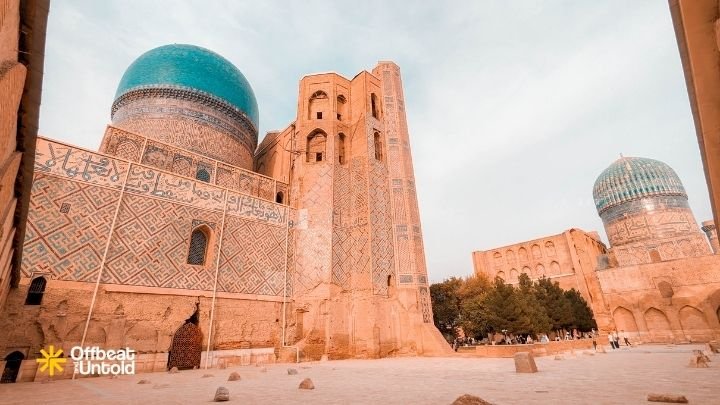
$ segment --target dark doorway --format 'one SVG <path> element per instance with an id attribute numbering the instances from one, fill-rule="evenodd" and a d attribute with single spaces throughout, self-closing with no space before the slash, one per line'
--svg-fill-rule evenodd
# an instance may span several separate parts
<path id="1" fill-rule="evenodd" d="M 196 305 L 196 310 L 174 334 L 168 355 L 167 369 L 177 367 L 179 370 L 186 369 L 200 368 L 203 336 L 199 326 L 199 301 Z"/>
<path id="2" fill-rule="evenodd" d="M 18 375 L 23 358 L 24 360 L 24 356 L 20 351 L 15 351 L 8 355 L 5 359 L 6 363 L 0 381 L 0 383 L 15 383 Z"/>

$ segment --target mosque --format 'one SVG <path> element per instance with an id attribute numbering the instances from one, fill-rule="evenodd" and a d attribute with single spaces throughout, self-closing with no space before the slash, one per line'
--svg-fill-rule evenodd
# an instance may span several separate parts
<path id="1" fill-rule="evenodd" d="M 688 197 L 680 179 L 671 167 L 657 160 L 635 157 L 621 157 L 602 172 L 595 182 L 593 192 L 596 209 L 603 222 L 610 247 L 602 242 L 597 232 L 587 232 L 574 228 L 559 234 L 488 250 L 472 252 L 475 272 L 493 278 L 498 276 L 510 283 L 517 283 L 519 274 L 524 273 L 535 280 L 545 276 L 565 289 L 575 288 L 582 294 L 592 309 L 601 332 L 616 330 L 629 332 L 631 340 L 638 342 L 694 342 L 720 339 L 720 260 L 717 234 L 713 220 L 699 226 L 688 204 Z"/>
<path id="2" fill-rule="evenodd" d="M 370 72 L 364 70 L 351 79 L 333 73 L 309 74 L 299 81 L 297 116 L 284 130 L 268 133 L 258 145 L 258 106 L 251 84 L 232 63 L 210 50 L 191 45 L 172 44 L 150 50 L 135 60 L 122 75 L 111 109 L 111 119 L 97 152 L 38 136 L 18 287 L 10 289 L 0 317 L 0 351 L 6 361 L 3 381 L 32 381 L 43 377 L 34 361 L 44 347 L 98 346 L 102 348 L 130 348 L 139 352 L 137 372 L 263 362 L 376 357 L 448 353 L 449 347 L 433 324 L 400 70 L 394 62 L 381 62 Z"/>

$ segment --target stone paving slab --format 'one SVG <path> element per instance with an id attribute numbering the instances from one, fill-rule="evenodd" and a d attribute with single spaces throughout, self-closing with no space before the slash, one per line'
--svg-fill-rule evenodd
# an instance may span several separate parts
<path id="1" fill-rule="evenodd" d="M 260 367 L 244 366 L 221 369 L 182 371 L 176 374 L 160 373 L 147 373 L 113 379 L 106 377 L 54 381 L 49 383 L 21 383 L 0 385 L 0 404 L 190 404 L 211 402 L 218 386 L 226 386 L 230 392 L 230 403 L 262 404 L 449 404 L 461 394 L 472 394 L 497 404 L 647 404 L 647 393 L 672 393 L 685 395 L 691 404 L 720 404 L 720 355 L 712 355 L 710 368 L 694 369 L 686 367 L 693 349 L 703 349 L 701 345 L 663 346 L 646 345 L 589 356 L 578 350 L 574 358 L 566 354 L 563 361 L 554 360 L 554 356 L 535 358 L 540 372 L 532 374 L 515 374 L 513 358 L 400 358 L 373 360 L 350 360 L 293 364 L 266 365 L 267 372 L 262 372 Z M 312 390 L 299 390 L 298 385 L 306 377 L 311 378 L 316 388 Z M 240 381 L 230 382 L 226 379 L 234 370 L 242 376 Z M 298 369 L 298 375 L 287 375 L 290 367 Z M 148 379 L 152 384 L 138 385 L 140 379 Z M 201 377 L 209 372 L 213 377 Z"/>

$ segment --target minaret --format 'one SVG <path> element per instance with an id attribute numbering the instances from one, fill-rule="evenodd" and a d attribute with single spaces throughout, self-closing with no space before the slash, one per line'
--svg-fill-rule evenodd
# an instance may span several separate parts
<path id="1" fill-rule="evenodd" d="M 423 242 L 417 198 L 412 158 L 410 146 L 400 69 L 394 62 L 381 61 L 372 73 L 381 80 L 382 105 L 384 114 L 384 123 L 387 142 L 388 168 L 391 185 L 392 218 L 396 252 L 395 257 L 399 289 L 417 292 L 424 323 L 433 323 L 429 294 Z"/>

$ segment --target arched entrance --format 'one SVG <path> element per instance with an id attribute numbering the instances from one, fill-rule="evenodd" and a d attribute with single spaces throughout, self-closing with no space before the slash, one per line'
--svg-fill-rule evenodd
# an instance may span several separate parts
<path id="1" fill-rule="evenodd" d="M 703 313 L 697 308 L 689 306 L 684 306 L 679 312 L 680 322 L 685 336 L 693 341 L 708 341 L 712 339 L 712 333 Z"/>
<path id="2" fill-rule="evenodd" d="M 645 318 L 648 329 L 649 330 L 652 342 L 671 342 L 674 340 L 670 325 L 666 315 L 663 312 L 656 308 L 652 307 L 645 312 Z"/>
<path id="3" fill-rule="evenodd" d="M 197 302 L 195 311 L 175 333 L 169 350 L 167 368 L 169 369 L 176 367 L 179 369 L 191 369 L 200 367 L 203 335 L 198 325 L 199 321 L 199 302 Z"/>
<path id="4" fill-rule="evenodd" d="M 629 310 L 623 307 L 617 307 L 613 313 L 613 317 L 617 330 L 622 331 L 629 333 L 631 338 L 633 337 L 637 337 L 638 329 L 636 321 L 633 313 Z"/>
<path id="5" fill-rule="evenodd" d="M 202 347 L 202 333 L 199 327 L 192 323 L 184 323 L 174 334 L 170 349 L 168 361 L 168 370 L 175 366 L 179 369 L 192 369 L 196 367 L 200 367 Z"/>
<path id="6" fill-rule="evenodd" d="M 6 362 L 0 381 L 0 383 L 15 383 L 18 375 L 23 358 L 24 360 L 24 355 L 18 351 L 14 351 L 4 358 Z"/>

